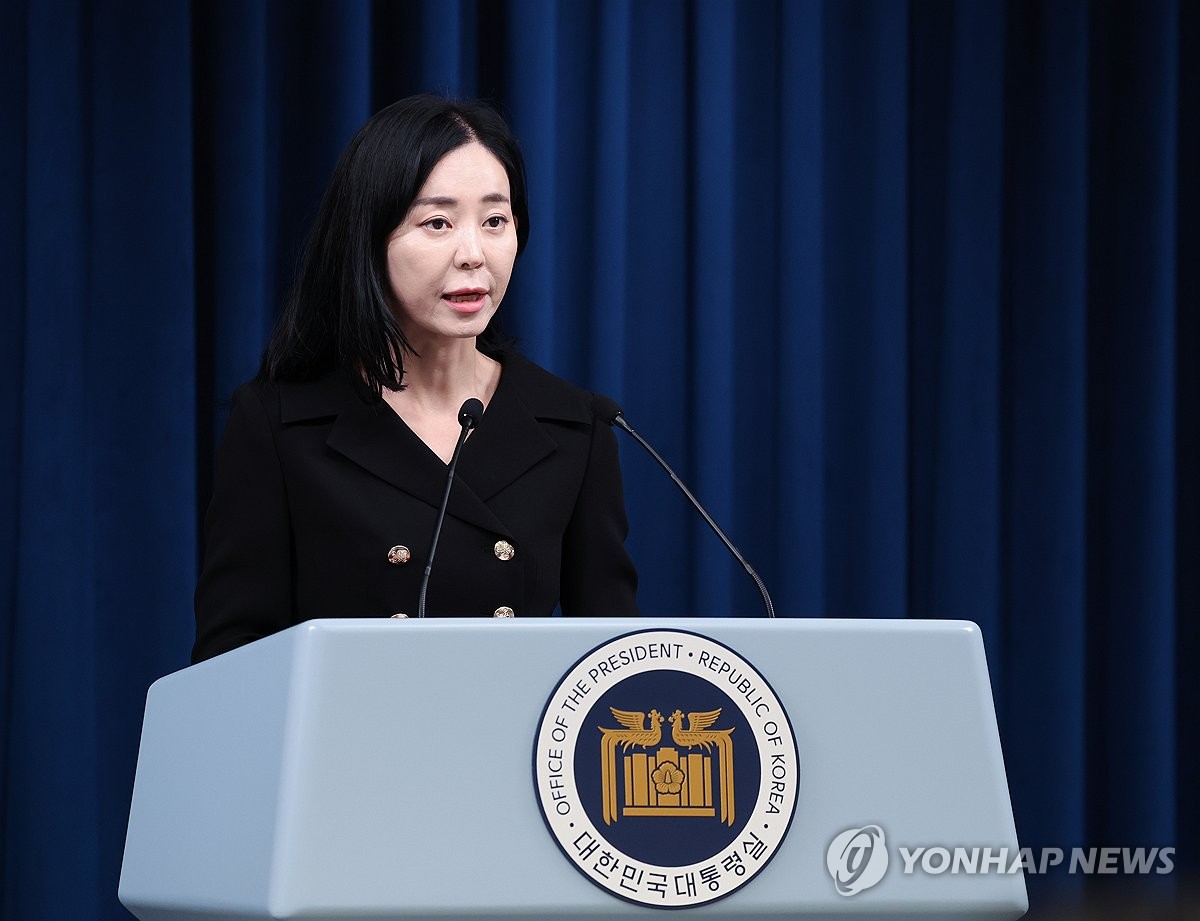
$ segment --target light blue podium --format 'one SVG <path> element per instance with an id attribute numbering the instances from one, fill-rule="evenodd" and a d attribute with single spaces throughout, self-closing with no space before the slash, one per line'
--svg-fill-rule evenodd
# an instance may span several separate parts
<path id="1" fill-rule="evenodd" d="M 592 649 L 634 630 L 686 631 L 722 644 L 753 664 L 788 712 L 799 761 L 791 826 L 754 880 L 719 901 L 678 910 L 700 919 L 1016 919 L 1028 904 L 980 632 L 969 622 L 792 619 L 317 620 L 160 679 L 149 691 L 119 891 L 123 904 L 141 921 L 485 919 L 613 919 L 664 917 L 663 910 L 614 898 L 568 860 L 539 808 L 533 765 L 539 722 L 561 678 Z M 857 828 L 886 833 L 887 871 L 871 886 L 846 895 L 834 879 L 837 847 Z"/>

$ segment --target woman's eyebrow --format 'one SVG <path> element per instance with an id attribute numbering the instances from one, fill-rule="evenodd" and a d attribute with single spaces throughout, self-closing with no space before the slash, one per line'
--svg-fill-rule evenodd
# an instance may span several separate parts
<path id="1" fill-rule="evenodd" d="M 453 207 L 459 204 L 457 199 L 447 196 L 433 196 L 414 199 L 412 207 L 422 206 Z M 499 192 L 485 194 L 480 200 L 484 203 L 501 203 L 506 204 L 510 203 L 509 197 Z"/>

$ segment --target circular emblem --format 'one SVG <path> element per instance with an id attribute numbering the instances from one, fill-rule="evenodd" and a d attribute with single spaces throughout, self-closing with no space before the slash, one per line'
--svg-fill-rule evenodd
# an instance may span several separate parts
<path id="1" fill-rule="evenodd" d="M 753 879 L 776 853 L 792 823 L 800 779 L 799 757 L 788 715 L 766 679 L 735 651 L 708 637 L 677 630 L 644 630 L 610 640 L 585 655 L 568 671 L 546 703 L 534 745 L 534 777 L 539 804 L 549 829 L 567 858 L 592 882 L 616 896 L 643 905 L 664 908 L 690 908 L 728 896 Z"/>

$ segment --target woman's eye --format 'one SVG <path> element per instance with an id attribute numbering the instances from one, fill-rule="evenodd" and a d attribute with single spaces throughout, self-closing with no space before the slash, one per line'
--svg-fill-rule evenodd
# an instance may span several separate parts
<path id="1" fill-rule="evenodd" d="M 493 229 L 497 229 L 502 227 L 509 222 L 506 217 L 499 215 L 495 215 L 486 219 L 483 226 Z"/>
<path id="2" fill-rule="evenodd" d="M 449 226 L 448 221 L 444 218 L 438 217 L 429 220 L 424 223 L 424 226 L 432 230 L 439 231 L 447 229 Z"/>

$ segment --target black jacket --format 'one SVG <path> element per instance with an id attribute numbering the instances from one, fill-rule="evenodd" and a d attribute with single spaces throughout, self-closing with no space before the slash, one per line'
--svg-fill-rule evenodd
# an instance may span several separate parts
<path id="1" fill-rule="evenodd" d="M 306 383 L 251 383 L 238 388 L 220 450 L 214 494 L 206 517 L 205 560 L 196 593 L 197 636 L 192 657 L 197 662 L 310 618 L 414 616 L 436 515 L 445 490 L 447 467 L 385 403 L 366 404 L 341 373 Z M 592 396 L 514 354 L 504 354 L 501 380 L 482 420 L 463 448 L 427 594 L 426 616 L 494 616 L 508 607 L 517 617 L 550 615 L 558 603 L 567 616 L 636 615 L 636 573 L 623 545 L 627 530 L 616 441 L 610 427 L 596 418 Z"/>

